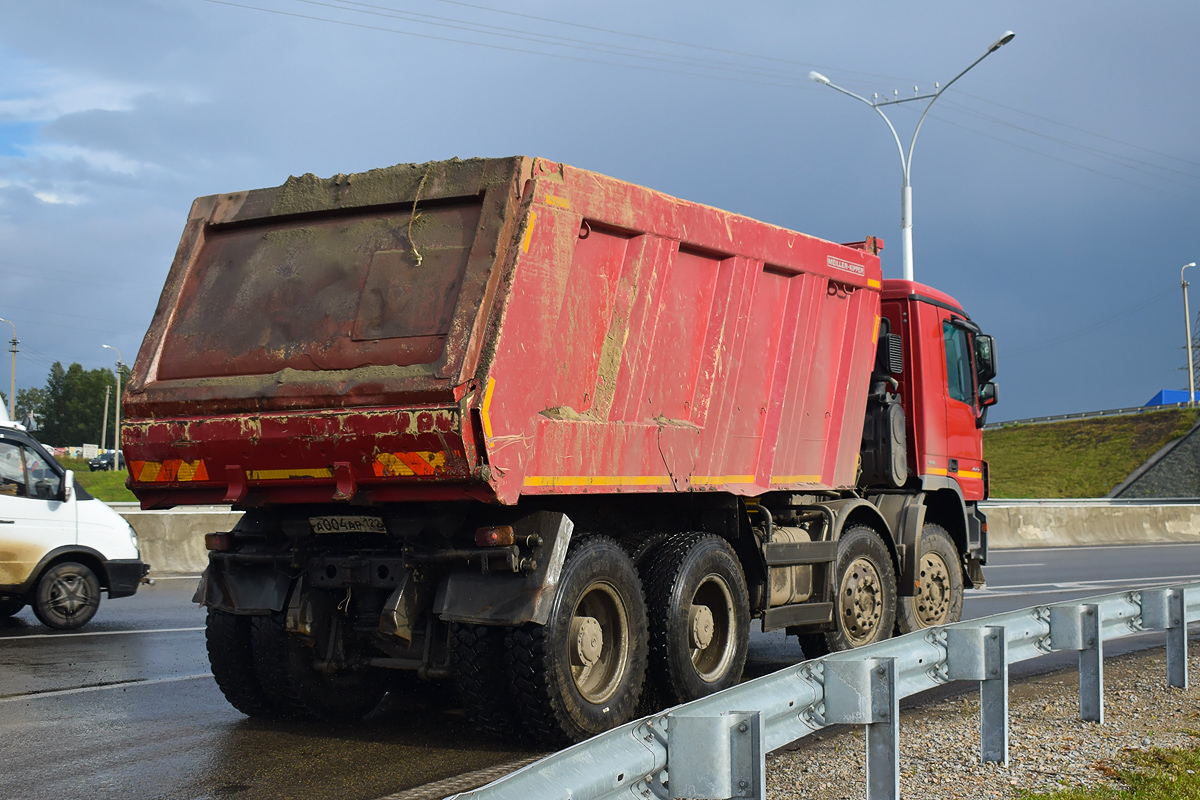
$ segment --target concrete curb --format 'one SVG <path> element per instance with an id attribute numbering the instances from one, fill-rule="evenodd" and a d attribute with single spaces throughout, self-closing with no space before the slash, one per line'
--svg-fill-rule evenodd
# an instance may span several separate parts
<path id="1" fill-rule="evenodd" d="M 1024 548 L 1200 542 L 1200 501 L 1156 504 L 1146 502 L 1118 504 L 1109 499 L 1066 501 L 991 501 L 983 505 L 989 524 L 989 548 L 998 550 Z M 111 505 L 137 530 L 143 560 L 152 565 L 152 574 L 199 573 L 208 564 L 203 534 L 231 530 L 242 514 L 224 505 L 156 511 L 140 511 L 134 503 Z"/>

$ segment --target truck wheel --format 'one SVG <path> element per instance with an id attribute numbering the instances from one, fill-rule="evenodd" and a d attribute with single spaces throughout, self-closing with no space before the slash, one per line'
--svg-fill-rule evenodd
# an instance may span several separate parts
<path id="1" fill-rule="evenodd" d="M 210 608 L 207 613 L 205 629 L 206 647 L 212 672 L 219 689 L 231 705 L 245 715 L 257 718 L 269 718 L 277 715 L 268 695 L 264 690 L 255 672 L 251 646 L 251 617 L 234 614 Z"/>
<path id="2" fill-rule="evenodd" d="M 10 618 L 22 610 L 26 604 L 22 598 L 14 597 L 0 599 L 0 619 Z"/>
<path id="3" fill-rule="evenodd" d="M 959 555 L 947 531 L 935 522 L 923 525 L 917 567 L 918 588 L 914 597 L 899 597 L 896 625 L 897 632 L 902 634 L 934 626 L 950 624 L 959 621 L 962 610 L 964 579 Z"/>
<path id="4" fill-rule="evenodd" d="M 314 663 L 314 650 L 298 638 L 287 634 L 283 612 L 251 617 L 251 640 L 257 677 L 279 714 L 287 718 L 301 719 L 314 717 L 335 722 L 361 719 L 378 705 L 387 689 L 386 676 L 368 668 L 346 668 L 331 674 L 318 671 Z"/>
<path id="5" fill-rule="evenodd" d="M 835 629 L 824 635 L 829 651 L 842 651 L 885 640 L 891 636 L 895 624 L 897 597 L 896 580 L 889 553 L 877 534 L 869 526 L 857 525 L 843 532 L 838 542 L 834 587 L 834 615 Z"/>
<path id="6" fill-rule="evenodd" d="M 518 715 L 529 734 L 544 744 L 555 746 L 580 741 L 630 720 L 636 710 L 645 675 L 647 655 L 646 612 L 641 584 L 628 554 L 611 537 L 589 536 L 573 541 L 559 580 L 547 623 L 543 627 L 532 623 L 510 629 L 505 641 L 505 658 Z"/>
<path id="7" fill-rule="evenodd" d="M 68 630 L 80 628 L 94 617 L 100 602 L 100 586 L 97 577 L 87 566 L 74 562 L 61 562 L 47 569 L 39 579 L 34 592 L 33 610 L 38 619 L 46 626 L 62 630 Z"/>
<path id="8" fill-rule="evenodd" d="M 740 682 L 747 654 L 750 622 L 748 593 L 740 563 L 727 542 L 716 535 L 689 534 L 668 540 L 656 553 L 646 569 L 645 578 L 650 637 L 649 667 L 654 686 L 660 693 L 665 705 L 673 705 L 702 697 Z"/>
<path id="9" fill-rule="evenodd" d="M 480 732 L 509 741 L 518 735 L 515 706 L 510 696 L 504 660 L 505 640 L 505 628 L 453 622 L 450 626 L 449 650 L 456 691 L 469 719 Z"/>

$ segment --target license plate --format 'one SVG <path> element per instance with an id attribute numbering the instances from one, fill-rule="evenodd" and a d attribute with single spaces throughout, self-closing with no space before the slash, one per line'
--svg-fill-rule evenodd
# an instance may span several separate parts
<path id="1" fill-rule="evenodd" d="M 387 533 L 382 519 L 377 517 L 355 516 L 322 516 L 322 517 L 309 517 L 310 524 L 314 533 Z"/>

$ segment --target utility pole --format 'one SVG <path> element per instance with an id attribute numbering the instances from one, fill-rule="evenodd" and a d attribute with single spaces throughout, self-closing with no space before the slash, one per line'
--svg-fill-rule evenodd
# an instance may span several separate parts
<path id="1" fill-rule="evenodd" d="M 13 336 L 10 342 L 10 351 L 12 355 L 9 400 L 9 419 L 15 421 L 15 376 L 16 356 L 18 352 L 19 341 L 16 335 L 15 324 L 5 319 L 0 318 L 0 322 L 6 322 L 13 327 Z"/>
<path id="2" fill-rule="evenodd" d="M 111 387 L 107 385 L 105 387 L 105 393 L 104 410 L 102 420 L 102 435 L 100 441 L 100 448 L 102 451 L 106 448 L 107 434 L 107 417 Z"/>
<path id="3" fill-rule="evenodd" d="M 118 470 L 120 466 L 120 405 L 121 401 L 120 392 L 121 369 L 124 365 L 121 353 L 117 347 L 104 344 L 101 346 L 106 349 L 112 349 L 117 353 L 116 386 L 114 438 L 114 456 L 112 470 Z"/>

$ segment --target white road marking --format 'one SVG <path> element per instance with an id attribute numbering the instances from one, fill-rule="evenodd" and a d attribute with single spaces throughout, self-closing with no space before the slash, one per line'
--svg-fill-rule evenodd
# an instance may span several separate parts
<path id="1" fill-rule="evenodd" d="M 990 552 L 997 557 L 1011 553 L 1033 553 L 1063 551 L 1070 551 L 1078 553 L 1082 550 L 1087 551 L 1121 549 L 1143 549 L 1151 547 L 1156 549 L 1172 547 L 1186 547 L 1195 548 L 1200 546 L 1200 542 L 1179 542 L 1159 543 L 1150 542 L 1138 544 L 1084 545 L 1057 547 L 1032 547 L 1004 549 L 994 549 Z"/>
<path id="2" fill-rule="evenodd" d="M 1046 566 L 1046 563 L 1022 563 L 1020 564 L 997 564 L 984 566 L 984 569 L 988 571 L 995 569 L 1005 568 L 1026 567 L 1035 567 Z"/>
<path id="3" fill-rule="evenodd" d="M 1158 588 L 1183 583 L 1190 583 L 1200 580 L 1196 575 L 1172 576 L 1154 578 L 1110 579 L 1072 582 L 1014 585 L 965 590 L 965 595 L 990 599 L 1026 595 L 1031 596 L 1061 594 L 1075 592 L 1100 592 L 1124 589 L 1134 591 L 1144 588 Z"/>
<path id="4" fill-rule="evenodd" d="M 152 575 L 151 578 L 156 581 L 177 580 L 197 580 L 202 576 L 198 573 L 193 575 L 190 574 L 186 575 L 166 575 L 160 576 Z"/>
<path id="5" fill-rule="evenodd" d="M 100 631 L 73 633 L 36 634 L 0 637 L 0 642 L 11 641 L 20 641 L 36 639 L 100 636 L 163 633 L 194 632 L 205 630 L 204 626 L 196 627 L 155 629 L 144 629 L 112 631 Z"/>
<path id="6" fill-rule="evenodd" d="M 1031 589 L 1046 587 L 1070 590 L 1083 589 L 1112 585 L 1157 584 L 1177 582 L 1181 583 L 1200 582 L 1200 575 L 1189 574 L 1172 576 L 1153 576 L 1130 578 L 1098 579 L 1063 582 L 1053 582 L 1049 581 L 1024 584 L 1006 584 L 995 588 L 1004 590 Z M 986 589 L 981 591 L 990 591 Z"/>
<path id="7" fill-rule="evenodd" d="M 201 674 L 155 679 L 126 681 L 108 684 L 70 689 L 35 692 L 0 697 L 0 703 L 12 702 L 50 697 L 57 697 L 113 689 L 119 689 L 177 682 L 213 678 L 212 673 L 205 673 Z"/>

